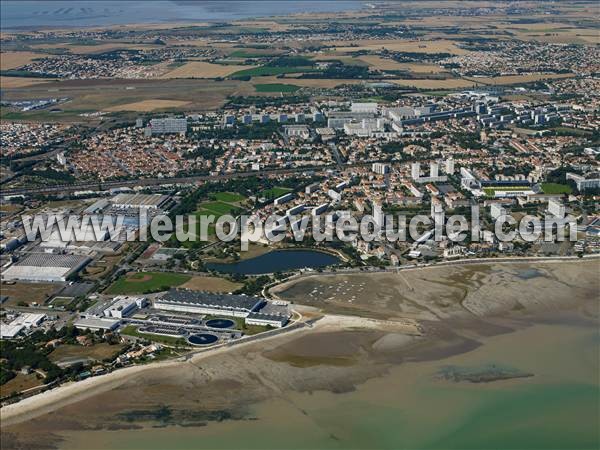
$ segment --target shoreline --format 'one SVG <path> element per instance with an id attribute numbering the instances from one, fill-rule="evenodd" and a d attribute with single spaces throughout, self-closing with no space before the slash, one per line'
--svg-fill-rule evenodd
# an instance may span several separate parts
<path id="1" fill-rule="evenodd" d="M 54 411 L 68 405 L 111 390 L 121 385 L 136 375 L 142 372 L 198 362 L 206 358 L 211 357 L 245 346 L 256 344 L 260 345 L 264 342 L 297 334 L 308 334 L 316 331 L 323 332 L 338 331 L 351 328 L 400 330 L 409 335 L 421 335 L 417 322 L 409 319 L 384 321 L 358 317 L 334 315 L 324 315 L 310 325 L 295 328 L 286 332 L 265 336 L 260 339 L 250 339 L 235 345 L 227 345 L 202 351 L 173 360 L 123 368 L 107 374 L 76 382 L 72 382 L 27 398 L 17 403 L 6 405 L 0 409 L 0 420 L 3 426 L 12 426 Z"/>
<path id="2" fill-rule="evenodd" d="M 234 345 L 224 345 L 216 348 L 199 351 L 174 360 L 124 368 L 104 375 L 66 384 L 0 408 L 0 418 L 4 426 L 14 425 L 54 411 L 65 406 L 108 391 L 116 388 L 140 373 L 150 370 L 172 367 L 190 362 L 194 363 L 224 353 L 241 346 L 255 345 L 260 346 L 265 342 L 296 335 L 312 335 L 318 332 L 335 332 L 360 329 L 393 332 L 401 334 L 436 339 L 435 334 L 423 333 L 422 325 L 424 321 L 406 317 L 398 317 L 388 320 L 349 315 L 321 313 L 317 308 L 297 304 L 295 310 L 302 318 L 296 324 L 304 324 L 286 331 L 247 340 Z M 555 262 L 586 262 L 586 258 L 571 260 L 560 260 Z M 465 320 L 479 321 L 482 317 Z M 423 269 L 428 267 L 417 267 L 415 269 Z M 438 265 L 427 266 L 433 268 Z M 592 261 L 598 261 L 595 257 Z"/>

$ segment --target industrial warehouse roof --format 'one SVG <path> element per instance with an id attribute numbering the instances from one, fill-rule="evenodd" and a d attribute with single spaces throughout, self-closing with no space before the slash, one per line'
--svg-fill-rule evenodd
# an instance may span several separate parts
<path id="1" fill-rule="evenodd" d="M 112 199 L 112 203 L 116 205 L 129 205 L 143 207 L 157 207 L 164 203 L 169 197 L 165 195 L 155 194 L 118 194 Z"/>
<path id="2" fill-rule="evenodd" d="M 86 256 L 42 253 L 32 253 L 15 263 L 2 273 L 3 279 L 17 279 L 41 281 L 47 280 L 52 281 L 63 281 L 73 272 L 80 269 L 92 259 Z"/>
<path id="3" fill-rule="evenodd" d="M 48 253 L 32 253 L 15 263 L 14 265 L 19 266 L 46 267 L 54 267 L 71 268 L 79 265 L 89 259 L 89 257 L 77 255 L 54 254 Z"/>
<path id="4" fill-rule="evenodd" d="M 216 294 L 196 291 L 192 291 L 184 289 L 171 289 L 161 298 L 156 301 L 159 303 L 164 303 L 187 304 L 200 307 L 201 306 L 250 311 L 265 300 L 261 298 L 240 295 L 236 295 Z"/>

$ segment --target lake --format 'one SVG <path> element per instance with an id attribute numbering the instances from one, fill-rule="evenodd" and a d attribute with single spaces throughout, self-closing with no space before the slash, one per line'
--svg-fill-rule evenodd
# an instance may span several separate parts
<path id="1" fill-rule="evenodd" d="M 110 26 L 114 25 L 177 22 L 208 21 L 230 20 L 299 13 L 335 12 L 360 9 L 364 3 L 357 1 L 207 1 L 198 2 L 181 0 L 177 1 L 81 1 L 77 2 L 67 1 L 7 1 L 3 0 L 0 4 L 2 29 L 31 28 Z"/>
<path id="2" fill-rule="evenodd" d="M 246 275 L 255 275 L 272 273 L 305 268 L 320 268 L 340 263 L 340 258 L 330 254 L 313 250 L 275 250 L 263 255 L 234 263 L 209 263 L 205 265 L 207 269 L 225 273 L 234 273 Z"/>

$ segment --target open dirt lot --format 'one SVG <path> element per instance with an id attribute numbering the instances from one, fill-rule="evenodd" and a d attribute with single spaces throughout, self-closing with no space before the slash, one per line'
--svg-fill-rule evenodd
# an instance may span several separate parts
<path id="1" fill-rule="evenodd" d="M 19 373 L 14 378 L 10 380 L 6 383 L 0 386 L 0 397 L 3 397 L 9 395 L 14 392 L 20 392 L 40 385 L 44 382 L 41 376 L 34 372 L 26 375 Z"/>
<path id="2" fill-rule="evenodd" d="M 102 343 L 101 344 L 97 344 L 88 347 L 79 345 L 62 345 L 55 349 L 49 356 L 50 360 L 55 363 L 71 359 L 82 358 L 87 358 L 100 361 L 106 358 L 110 358 L 117 353 L 124 347 L 120 344 L 114 345 L 110 345 L 106 343 Z"/>
<path id="3" fill-rule="evenodd" d="M 195 276 L 179 287 L 187 289 L 202 291 L 222 293 L 227 293 L 232 292 L 238 289 L 242 286 L 240 283 L 235 283 L 225 279 L 216 277 L 207 277 Z"/>
<path id="4" fill-rule="evenodd" d="M 29 283 L 17 282 L 14 284 L 4 284 L 0 285 L 0 290 L 3 296 L 8 296 L 9 300 L 2 305 L 5 306 L 15 306 L 20 302 L 24 302 L 28 304 L 35 302 L 42 305 L 46 300 L 49 297 L 61 288 L 63 284 L 43 283 Z"/>

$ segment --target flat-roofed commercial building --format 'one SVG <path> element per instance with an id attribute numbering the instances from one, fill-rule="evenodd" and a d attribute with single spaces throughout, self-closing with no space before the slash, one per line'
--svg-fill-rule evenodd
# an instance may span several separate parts
<path id="1" fill-rule="evenodd" d="M 146 306 L 146 299 L 143 297 L 118 296 L 114 298 L 113 303 L 104 310 L 103 313 L 105 317 L 119 318 L 120 319 L 129 316 L 139 308 Z"/>
<path id="2" fill-rule="evenodd" d="M 217 294 L 194 291 L 183 289 L 171 289 L 161 297 L 154 301 L 154 308 L 158 309 L 202 314 L 221 315 L 237 317 L 247 317 L 250 313 L 259 309 L 266 301 L 262 298 L 240 295 L 235 295 Z"/>
<path id="3" fill-rule="evenodd" d="M 15 263 L 2 273 L 2 280 L 13 280 L 57 282 L 64 281 L 87 265 L 92 259 L 85 256 L 42 253 L 31 253 Z"/>
<path id="4" fill-rule="evenodd" d="M 185 134 L 187 131 L 187 119 L 183 118 L 164 118 L 158 119 L 159 118 L 150 120 L 149 127 L 151 131 L 151 134 L 163 134 L 178 133 Z"/>
<path id="5" fill-rule="evenodd" d="M 123 208 L 143 208 L 156 209 L 162 207 L 170 197 L 166 195 L 156 194 L 129 194 L 121 193 L 112 198 L 111 202 L 114 207 Z"/>
<path id="6" fill-rule="evenodd" d="M 119 320 L 104 318 L 81 318 L 74 322 L 74 326 L 79 329 L 84 330 L 88 329 L 94 331 L 100 330 L 111 331 L 115 330 L 119 326 L 120 322 Z"/>

